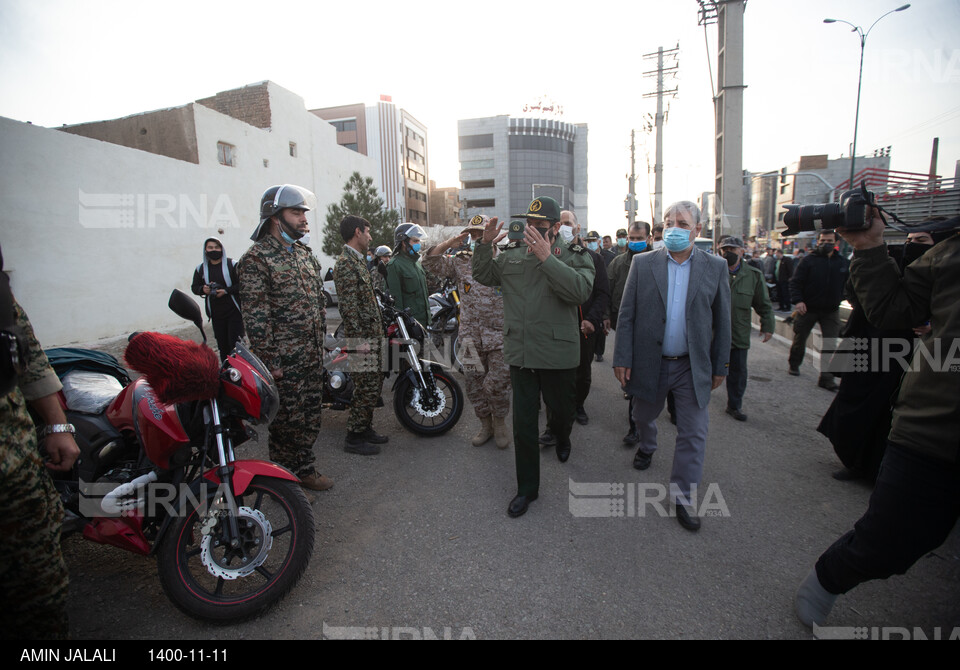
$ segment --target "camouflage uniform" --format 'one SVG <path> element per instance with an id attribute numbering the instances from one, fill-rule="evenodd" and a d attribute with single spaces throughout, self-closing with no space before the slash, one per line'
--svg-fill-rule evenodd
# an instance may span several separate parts
<path id="1" fill-rule="evenodd" d="M 467 393 L 477 417 L 493 416 L 503 418 L 508 414 L 510 405 L 510 371 L 503 358 L 503 335 L 504 317 L 502 293 L 500 287 L 489 287 L 473 280 L 472 251 L 461 251 L 452 256 L 425 254 L 421 259 L 425 268 L 460 285 L 460 319 L 459 334 Z"/>
<path id="2" fill-rule="evenodd" d="M 379 259 L 369 271 L 373 282 L 373 288 L 378 290 L 385 294 L 389 292 L 386 281 L 386 277 L 378 270 L 381 264 Z"/>
<path id="3" fill-rule="evenodd" d="M 0 534 L 4 539 L 0 562 L 0 637 L 8 639 L 67 639 L 68 625 L 66 609 L 68 573 L 60 548 L 60 536 L 63 513 L 62 503 L 51 478 L 43 464 L 37 445 L 35 428 L 27 410 L 26 401 L 44 397 L 61 390 L 61 385 L 39 344 L 24 311 L 14 301 L 14 313 L 21 341 L 27 343 L 26 370 L 19 380 L 19 387 L 0 399 Z"/>
<path id="4" fill-rule="evenodd" d="M 347 425 L 348 431 L 361 434 L 371 427 L 374 408 L 382 391 L 383 377 L 381 369 L 382 318 L 374 292 L 374 279 L 359 253 L 345 245 L 334 266 L 333 274 L 338 296 L 338 306 L 344 329 L 344 337 L 355 340 L 347 344 L 351 352 L 351 376 L 355 384 Z M 371 352 L 363 354 L 355 353 L 360 340 L 371 345 Z M 380 276 L 374 267 L 373 275 Z"/>
<path id="5" fill-rule="evenodd" d="M 249 248 L 239 260 L 238 267 L 244 321 L 252 350 L 270 370 L 282 369 L 283 375 L 276 380 L 280 399 L 279 411 L 269 430 L 269 458 L 303 478 L 315 473 L 313 447 L 321 426 L 322 378 L 322 344 L 326 329 L 321 267 L 310 248 L 298 243 L 288 248 L 272 235 L 264 235 Z"/>

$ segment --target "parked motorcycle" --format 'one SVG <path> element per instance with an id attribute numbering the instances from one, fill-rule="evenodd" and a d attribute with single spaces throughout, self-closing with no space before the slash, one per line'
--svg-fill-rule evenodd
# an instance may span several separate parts
<path id="1" fill-rule="evenodd" d="M 415 434 L 426 436 L 440 435 L 454 427 L 461 417 L 464 406 L 464 394 L 458 382 L 439 363 L 419 358 L 424 349 L 426 331 L 407 310 L 395 310 L 393 297 L 377 290 L 376 295 L 381 311 L 385 336 L 384 346 L 385 376 L 397 373 L 392 389 L 394 396 L 394 412 L 403 426 Z M 354 383 L 350 376 L 350 358 L 357 353 L 347 350 L 342 323 L 335 333 L 326 337 L 324 361 L 323 407 L 342 411 L 350 406 L 354 390 Z"/>
<path id="2" fill-rule="evenodd" d="M 459 372 L 463 373 L 463 364 L 459 357 L 459 331 L 460 303 L 459 292 L 455 284 L 448 279 L 445 279 L 440 291 L 429 296 L 429 306 L 432 322 L 428 329 L 433 345 Z"/>
<path id="3" fill-rule="evenodd" d="M 303 575 L 312 554 L 315 535 L 315 517 L 296 476 L 275 462 L 236 459 L 234 448 L 249 438 L 247 424 L 269 425 L 280 405 L 275 383 L 265 365 L 240 342 L 223 364 L 209 347 L 158 333 L 145 332 L 132 334 L 125 355 L 128 366 L 145 374 L 124 387 L 125 373 L 116 361 L 104 363 L 102 353 L 73 350 L 70 365 L 58 364 L 58 350 L 50 350 L 52 364 L 65 381 L 61 398 L 81 453 L 73 470 L 54 479 L 66 510 L 65 530 L 79 525 L 86 539 L 157 558 L 159 581 L 170 600 L 187 615 L 219 623 L 235 622 L 258 615 L 285 596 Z M 171 309 L 203 330 L 200 309 L 189 295 L 175 290 L 169 301 Z"/>

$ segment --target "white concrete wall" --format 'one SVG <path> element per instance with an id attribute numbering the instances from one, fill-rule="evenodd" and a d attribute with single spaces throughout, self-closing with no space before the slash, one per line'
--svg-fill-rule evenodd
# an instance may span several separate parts
<path id="1" fill-rule="evenodd" d="M 222 238 L 227 255 L 237 260 L 251 243 L 249 237 L 258 221 L 259 200 L 263 190 L 276 183 L 296 183 L 315 191 L 319 203 L 310 223 L 317 250 L 328 203 L 339 201 L 343 186 L 354 169 L 377 179 L 378 165 L 373 159 L 337 145 L 334 127 L 308 112 L 299 97 L 271 83 L 272 129 L 262 130 L 194 103 L 200 164 L 198 165 L 0 117 L 0 241 L 15 295 L 30 317 L 41 343 L 46 347 L 88 342 L 148 329 L 160 330 L 184 323 L 165 306 L 173 287 L 188 291 L 194 269 L 201 259 L 203 239 L 212 235 Z M 218 164 L 217 141 L 236 145 L 236 168 Z M 289 157 L 289 141 L 297 142 L 297 158 Z M 325 268 L 334 261 L 318 254 Z"/>

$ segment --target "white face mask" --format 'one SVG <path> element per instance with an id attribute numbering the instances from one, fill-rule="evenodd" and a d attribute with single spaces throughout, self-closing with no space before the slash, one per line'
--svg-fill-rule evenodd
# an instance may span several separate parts
<path id="1" fill-rule="evenodd" d="M 665 243 L 661 240 L 657 240 L 652 242 L 652 248 L 655 250 L 659 249 L 665 246 Z"/>
<path id="2" fill-rule="evenodd" d="M 310 238 L 310 234 L 311 233 L 307 232 L 298 240 L 296 240 L 300 242 L 305 246 L 309 245 Z"/>
<path id="3" fill-rule="evenodd" d="M 568 243 L 572 241 L 574 237 L 572 225 L 561 225 L 559 229 L 559 234 L 563 241 Z"/>

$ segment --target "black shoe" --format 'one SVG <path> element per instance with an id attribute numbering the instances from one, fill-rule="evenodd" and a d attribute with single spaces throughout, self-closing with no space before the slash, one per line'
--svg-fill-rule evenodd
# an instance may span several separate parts
<path id="1" fill-rule="evenodd" d="M 727 407 L 725 411 L 729 415 L 738 421 L 747 421 L 747 416 L 737 409 L 731 407 Z"/>
<path id="2" fill-rule="evenodd" d="M 792 376 L 799 376 L 800 374 L 799 370 L 797 367 L 793 367 L 791 366 L 788 371 L 788 373 Z"/>
<path id="3" fill-rule="evenodd" d="M 652 460 L 652 453 L 648 454 L 638 449 L 633 460 L 633 467 L 638 470 L 645 470 L 650 467 Z"/>
<path id="4" fill-rule="evenodd" d="M 558 441 L 556 448 L 556 452 L 558 459 L 561 463 L 565 463 L 568 459 L 570 454 L 571 448 L 571 443 L 569 439 L 562 442 Z"/>
<path id="5" fill-rule="evenodd" d="M 701 526 L 701 521 L 699 517 L 690 515 L 685 506 L 678 504 L 676 507 L 676 515 L 678 521 L 682 527 L 690 531 L 695 532 L 699 530 Z"/>
<path id="6" fill-rule="evenodd" d="M 839 388 L 839 387 L 832 379 L 827 381 L 818 381 L 818 385 L 819 387 L 832 392 L 836 392 Z"/>
<path id="7" fill-rule="evenodd" d="M 845 467 L 833 473 L 832 476 L 835 480 L 842 481 L 852 481 L 866 478 L 866 476 L 863 472 Z"/>
<path id="8" fill-rule="evenodd" d="M 381 435 L 375 432 L 372 427 L 368 427 L 362 434 L 362 438 L 367 442 L 371 444 L 383 444 L 388 442 L 389 440 L 388 436 Z"/>
<path id="9" fill-rule="evenodd" d="M 596 362 L 603 362 L 603 355 L 599 354 L 597 354 L 596 357 Z"/>
<path id="10" fill-rule="evenodd" d="M 539 444 L 543 447 L 556 446 L 557 442 L 557 438 L 552 434 L 549 428 L 546 428 L 539 438 Z"/>
<path id="11" fill-rule="evenodd" d="M 380 447 L 374 444 L 371 444 L 363 438 L 363 433 L 358 433 L 348 432 L 344 445 L 344 450 L 348 453 L 360 455 L 375 455 L 380 453 Z"/>
<path id="12" fill-rule="evenodd" d="M 624 446 L 631 446 L 638 443 L 640 440 L 639 436 L 636 430 L 631 430 L 624 436 L 623 441 Z"/>
<path id="13" fill-rule="evenodd" d="M 576 421 L 581 425 L 587 425 L 589 422 L 589 418 L 587 415 L 583 406 L 576 407 Z"/>
<path id="14" fill-rule="evenodd" d="M 513 498 L 508 507 L 508 514 L 511 518 L 515 518 L 521 516 L 526 513 L 530 502 L 537 500 L 538 496 L 536 493 L 528 496 L 518 495 Z"/>

